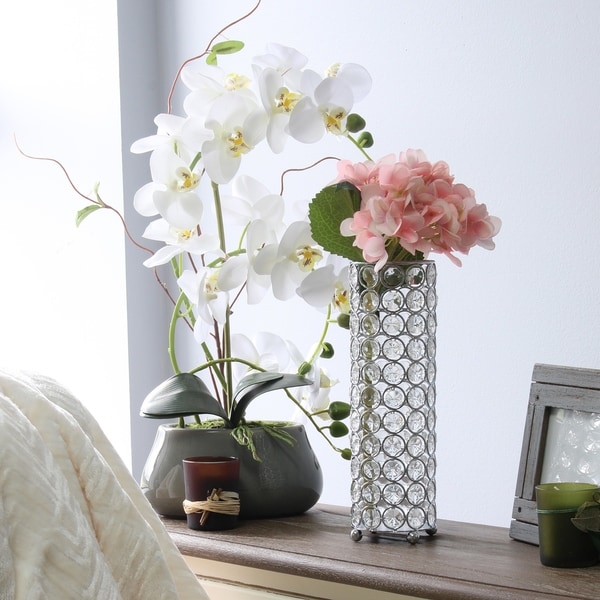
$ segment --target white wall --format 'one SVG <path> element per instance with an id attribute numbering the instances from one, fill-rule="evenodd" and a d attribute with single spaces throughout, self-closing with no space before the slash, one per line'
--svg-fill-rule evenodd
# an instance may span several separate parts
<path id="1" fill-rule="evenodd" d="M 320 68 L 336 60 L 362 62 L 374 76 L 374 92 L 360 107 L 376 139 L 375 155 L 422 147 L 432 159 L 446 159 L 459 180 L 466 182 L 504 223 L 495 252 L 474 251 L 461 270 L 439 258 L 438 411 L 438 508 L 440 517 L 507 526 L 510 518 L 531 373 L 534 362 L 599 368 L 598 274 L 600 245 L 596 230 L 600 215 L 597 200 L 600 185 L 599 108 L 600 5 L 592 0 L 472 1 L 435 2 L 331 0 L 327 3 L 265 0 L 255 16 L 229 33 L 246 41 L 252 54 L 261 52 L 264 41 L 277 41 L 299 48 Z M 77 233 L 69 227 L 74 203 L 60 178 L 49 166 L 27 163 L 14 154 L 10 140 L 13 130 L 30 151 L 63 157 L 84 186 L 100 178 L 110 197 L 119 197 L 119 143 L 107 131 L 118 119 L 115 70 L 104 61 L 114 59 L 114 28 L 106 39 L 102 16 L 113 26 L 114 9 L 101 3 L 64 2 L 61 6 L 29 2 L 14 7 L 13 31 L 21 52 L 2 47 L 3 55 L 15 58 L 2 85 L 2 164 L 5 171 L 1 218 L 2 262 L 2 361 L 44 367 L 98 402 L 94 410 L 119 412 L 126 393 L 126 377 L 123 267 L 120 242 L 105 237 L 117 229 L 99 220 Z M 174 71 L 183 59 L 198 52 L 213 32 L 251 6 L 251 2 L 219 3 L 195 0 L 157 1 L 160 33 L 139 31 L 129 39 L 129 51 L 156 38 L 160 47 L 144 57 L 124 56 L 127 30 L 140 15 L 155 15 L 150 7 L 128 16 L 121 1 L 121 73 L 137 61 L 157 75 L 141 92 L 132 78 L 123 78 L 123 97 L 131 95 L 128 120 L 138 111 L 154 112 L 144 102 L 144 92 L 165 97 Z M 349 467 L 314 438 L 326 474 L 325 503 L 349 504 Z M 137 365 L 131 388 L 160 376 L 161 366 L 146 369 L 164 349 L 159 341 L 138 340 L 145 319 L 139 314 L 131 337 Z M 340 332 L 334 337 L 340 398 L 348 390 L 346 334 Z M 332 175 L 324 170 L 290 182 L 288 191 L 297 197 L 310 194 Z M 265 316 L 283 328 L 298 320 L 288 304 L 265 307 Z M 132 189 L 145 182 L 145 168 L 125 162 L 126 205 Z M 142 120 L 123 128 L 123 146 L 154 129 L 150 117 L 145 132 Z M 92 315 L 82 307 L 99 298 L 116 271 L 118 285 Z M 287 337 L 308 341 L 311 316 Z M 133 442 L 140 457 L 148 450 L 149 432 Z M 275 187 L 280 173 L 272 166 L 264 172 L 265 183 Z M 52 30 L 32 26 L 31 14 L 40 14 L 40 23 L 54 23 Z M 285 164 L 306 164 L 306 156 L 298 151 Z M 74 286 L 69 260 L 76 260 L 79 281 Z M 70 40 L 70 48 L 58 48 L 56 40 Z M 77 26 L 61 29 L 67 15 Z M 353 152 L 333 143 L 334 153 Z M 110 431 L 114 441 L 123 440 L 120 432 Z M 60 254 L 73 245 L 75 250 L 65 258 Z M 134 436 L 141 420 L 133 418 Z M 73 89 L 65 87 L 76 73 Z M 77 317 L 88 316 L 85 328 Z"/>
<path id="2" fill-rule="evenodd" d="M 246 41 L 250 54 L 262 52 L 264 41 L 275 41 L 297 47 L 321 69 L 336 60 L 362 62 L 374 77 L 374 90 L 360 108 L 376 138 L 375 154 L 380 155 L 410 147 L 422 147 L 432 159 L 446 159 L 459 180 L 468 184 L 504 223 L 495 252 L 474 251 L 459 269 L 439 258 L 438 411 L 438 508 L 440 517 L 508 526 L 510 519 L 532 367 L 537 362 L 600 368 L 598 336 L 600 321 L 597 309 L 600 244 L 596 231 L 600 213 L 597 200 L 600 183 L 599 157 L 600 38 L 600 4 L 592 1 L 535 0 L 430 2 L 333 0 L 326 3 L 266 0 L 254 16 L 226 35 Z M 213 3 L 181 0 L 162 15 L 168 41 L 162 55 L 164 67 L 173 71 L 184 58 L 199 53 L 209 35 L 253 5 L 249 2 Z M 349 468 L 314 438 L 326 473 L 325 502 L 349 504 Z M 318 175 L 290 180 L 288 193 L 308 196 L 330 176 L 323 170 Z M 346 335 L 335 336 L 340 397 L 348 390 Z M 288 304 L 279 304 L 275 327 L 288 330 L 298 316 Z M 264 181 L 275 188 L 280 172 L 270 164 L 264 171 Z M 286 162 L 295 166 L 309 163 L 304 147 Z M 308 340 L 309 316 L 291 338 Z M 351 150 L 332 143 L 333 152 L 353 155 Z M 264 315 L 273 320 L 274 307 L 268 306 Z"/>

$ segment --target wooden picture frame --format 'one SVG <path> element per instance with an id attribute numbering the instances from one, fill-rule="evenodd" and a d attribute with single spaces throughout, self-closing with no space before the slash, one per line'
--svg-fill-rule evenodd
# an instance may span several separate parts
<path id="1" fill-rule="evenodd" d="M 556 449 L 550 445 L 557 440 L 548 441 L 549 426 L 554 424 L 560 414 L 569 416 L 570 412 L 574 415 L 583 416 L 583 422 L 588 419 L 598 426 L 600 417 L 600 370 L 587 369 L 541 364 L 535 364 L 533 372 L 514 502 L 509 534 L 512 539 L 538 545 L 537 516 L 535 498 L 535 486 L 542 482 L 542 473 L 547 452 L 555 454 Z M 560 480 L 557 475 L 545 481 L 590 481 L 600 483 L 598 479 L 587 478 L 579 472 L 574 472 L 566 478 L 564 472 Z M 600 470 L 600 451 L 591 455 L 592 465 Z"/>

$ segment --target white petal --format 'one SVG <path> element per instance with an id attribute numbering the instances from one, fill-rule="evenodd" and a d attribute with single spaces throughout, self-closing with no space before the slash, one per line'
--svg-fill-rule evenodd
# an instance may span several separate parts
<path id="1" fill-rule="evenodd" d="M 248 268 L 248 261 L 246 256 L 236 256 L 228 258 L 228 259 L 219 270 L 218 282 L 219 288 L 224 291 L 230 291 L 242 285 L 247 278 Z"/>
<path id="2" fill-rule="evenodd" d="M 170 226 L 164 219 L 160 218 L 149 223 L 142 235 L 143 238 L 165 242 L 175 242 L 176 238 L 172 233 Z"/>
<path id="3" fill-rule="evenodd" d="M 275 244 L 270 244 L 259 250 L 253 263 L 254 270 L 260 275 L 270 275 L 277 261 L 278 246 Z"/>
<path id="4" fill-rule="evenodd" d="M 305 221 L 296 221 L 291 223 L 282 237 L 279 247 L 278 256 L 286 258 L 300 247 L 314 245 L 315 243 L 311 236 L 310 224 Z"/>
<path id="5" fill-rule="evenodd" d="M 303 94 L 312 97 L 316 88 L 322 81 L 324 78 L 314 71 L 309 69 L 307 69 L 302 72 L 300 83 L 300 89 Z"/>
<path id="6" fill-rule="evenodd" d="M 244 121 L 243 128 L 244 138 L 250 147 L 252 148 L 259 144 L 265 137 L 268 123 L 268 117 L 266 112 L 261 108 L 252 112 Z"/>
<path id="7" fill-rule="evenodd" d="M 177 229 L 186 230 L 193 229 L 200 221 L 202 217 L 203 209 L 202 203 L 199 197 L 193 192 L 156 191 L 154 194 L 154 202 L 160 214 L 171 226 Z"/>
<path id="8" fill-rule="evenodd" d="M 314 143 L 320 140 L 325 134 L 325 127 L 323 119 L 316 107 L 312 102 L 310 98 L 306 97 L 299 101 L 290 116 L 288 127 L 288 131 L 293 138 L 303 143 Z"/>
<path id="9" fill-rule="evenodd" d="M 160 145 L 166 142 L 169 139 L 165 136 L 161 136 L 156 134 L 154 135 L 148 136 L 140 139 L 133 142 L 130 148 L 130 151 L 135 154 L 139 154 L 154 150 Z"/>
<path id="10" fill-rule="evenodd" d="M 156 183 L 150 182 L 141 187 L 134 195 L 133 204 L 135 209 L 140 215 L 148 217 L 157 215 L 158 211 L 154 203 L 153 196 L 154 192 L 160 187 Z"/>
<path id="11" fill-rule="evenodd" d="M 259 354 L 253 343 L 247 335 L 237 333 L 231 336 L 232 349 L 235 355 L 236 356 L 254 363 L 258 362 Z"/>
<path id="12" fill-rule="evenodd" d="M 203 144 L 202 150 L 205 169 L 210 179 L 217 184 L 225 184 L 232 180 L 239 168 L 241 160 L 240 157 L 234 157 L 230 155 L 218 140 L 211 140 Z"/>
<path id="13" fill-rule="evenodd" d="M 289 122 L 289 115 L 284 113 L 277 113 L 272 115 L 269 121 L 266 134 L 269 146 L 273 152 L 277 154 L 282 152 L 284 150 L 288 135 L 287 130 L 287 126 Z"/>
<path id="14" fill-rule="evenodd" d="M 253 269 L 249 269 L 246 285 L 246 293 L 248 305 L 257 304 L 262 301 L 271 285 L 271 279 L 269 275 L 258 275 Z"/>
<path id="15" fill-rule="evenodd" d="M 271 276 L 273 293 L 276 298 L 280 300 L 287 300 L 293 297 L 302 280 L 306 274 L 300 271 L 295 264 L 287 261 L 275 265 L 272 272 Z"/>
<path id="16" fill-rule="evenodd" d="M 342 80 L 338 78 L 330 77 L 325 79 L 319 84 L 315 90 L 315 100 L 319 106 L 332 107 L 341 107 L 349 111 L 352 107 L 354 100 L 353 94 L 351 88 Z"/>
<path id="17" fill-rule="evenodd" d="M 219 293 L 216 299 L 208 301 L 208 305 L 210 310 L 214 318 L 218 323 L 223 324 L 226 320 L 226 316 L 228 308 L 228 299 L 227 295 L 223 293 Z"/>
<path id="18" fill-rule="evenodd" d="M 160 113 L 154 118 L 154 122 L 157 126 L 159 133 L 166 133 L 172 135 L 178 133 L 182 127 L 185 121 L 185 118 L 177 115 L 166 113 Z"/>
<path id="19" fill-rule="evenodd" d="M 212 330 L 212 319 L 207 311 L 205 315 L 198 314 L 200 318 L 197 318 L 194 327 L 194 339 L 200 344 L 207 341 L 208 336 Z"/>
<path id="20" fill-rule="evenodd" d="M 288 350 L 288 346 L 284 339 L 278 335 L 270 332 L 260 332 L 255 335 L 255 343 L 260 353 L 263 354 L 267 352 L 277 357 L 277 362 L 282 370 L 286 367 L 290 360 L 290 355 Z"/>
<path id="21" fill-rule="evenodd" d="M 180 244 L 184 251 L 193 254 L 200 255 L 209 252 L 214 252 L 220 255 L 219 248 L 219 239 L 217 234 L 210 233 L 206 233 L 199 236 L 190 238 L 190 239 Z"/>
<path id="22" fill-rule="evenodd" d="M 262 183 L 253 177 L 246 175 L 238 176 L 233 183 L 232 189 L 235 195 L 240 196 L 249 200 L 253 203 L 261 198 L 270 194 L 268 188 Z"/>
<path id="23" fill-rule="evenodd" d="M 308 274 L 304 279 L 297 290 L 297 294 L 305 300 L 309 304 L 316 307 L 325 307 L 332 301 L 335 279 L 334 270 L 332 265 L 327 265 Z"/>
<path id="24" fill-rule="evenodd" d="M 372 85 L 372 79 L 368 71 L 360 65 L 352 63 L 346 63 L 341 66 L 338 72 L 337 77 L 344 80 L 351 88 L 354 98 L 354 102 L 357 102 L 365 98 L 370 92 Z"/>
<path id="25" fill-rule="evenodd" d="M 148 259 L 143 262 L 143 265 L 149 268 L 152 268 L 159 265 L 165 264 L 177 255 L 182 253 L 183 249 L 178 246 L 168 245 L 162 247 L 158 250 Z"/>
<path id="26" fill-rule="evenodd" d="M 203 284 L 205 273 L 196 273 L 190 270 L 185 270 L 177 280 L 178 286 L 193 304 L 197 304 L 199 299 L 200 291 L 201 287 Z"/>

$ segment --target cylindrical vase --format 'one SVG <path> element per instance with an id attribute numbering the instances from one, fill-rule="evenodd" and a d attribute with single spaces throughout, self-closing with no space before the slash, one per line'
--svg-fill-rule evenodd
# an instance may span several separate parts
<path id="1" fill-rule="evenodd" d="M 423 531 L 432 534 L 436 531 L 435 387 L 436 367 L 436 270 L 434 261 L 388 263 L 378 271 L 370 263 L 353 263 L 350 268 L 351 398 L 350 434 L 351 452 L 351 519 L 353 540 L 361 539 L 362 531 L 383 536 L 405 538 L 415 544 Z"/>

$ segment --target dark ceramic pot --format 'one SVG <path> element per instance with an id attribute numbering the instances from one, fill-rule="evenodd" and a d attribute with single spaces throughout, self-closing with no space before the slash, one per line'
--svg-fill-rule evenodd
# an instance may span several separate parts
<path id="1" fill-rule="evenodd" d="M 173 425 L 159 425 L 154 443 L 144 467 L 141 479 L 141 489 L 157 513 L 165 517 L 186 518 L 183 510 L 184 488 L 182 460 L 189 457 L 214 455 L 239 457 L 240 461 L 240 519 L 283 517 L 303 513 L 316 504 L 322 491 L 323 477 L 321 468 L 309 441 L 303 425 L 292 424 L 282 427 L 296 440 L 292 446 L 272 436 L 259 427 L 253 429 L 253 440 L 261 461 L 254 460 L 248 449 L 238 444 L 227 429 L 208 429 L 178 428 Z"/>

